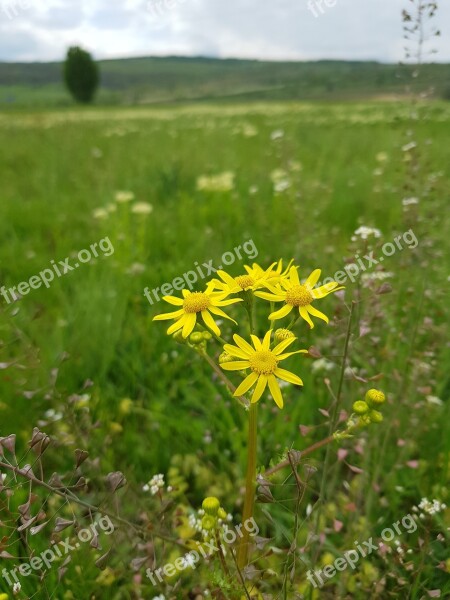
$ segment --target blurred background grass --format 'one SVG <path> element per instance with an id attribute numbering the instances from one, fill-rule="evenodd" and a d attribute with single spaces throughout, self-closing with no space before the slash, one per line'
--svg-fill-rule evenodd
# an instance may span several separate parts
<path id="1" fill-rule="evenodd" d="M 406 248 L 387 259 L 383 267 L 392 274 L 393 293 L 374 297 L 373 290 L 348 282 L 346 301 L 361 297 L 350 364 L 363 377 L 384 376 L 378 384 L 390 397 L 387 421 L 369 436 L 363 456 L 353 453 L 350 461 L 364 470 L 357 492 L 358 512 L 374 524 L 381 517 L 391 523 L 423 496 L 443 493 L 448 478 L 448 421 L 444 407 L 428 403 L 426 396 L 448 399 L 450 362 L 445 340 L 448 264 L 443 259 L 448 243 L 448 184 L 450 105 L 440 102 L 417 105 L 419 119 L 412 121 L 409 103 L 365 101 L 343 104 L 261 103 L 125 109 L 78 109 L 0 114 L 0 167 L 2 184 L 0 210 L 0 280 L 7 288 L 16 284 L 108 235 L 116 251 L 111 257 L 101 257 L 8 306 L 2 297 L 0 362 L 16 361 L 24 367 L 0 370 L 0 435 L 17 432 L 23 448 L 35 423 L 44 422 L 48 431 L 77 443 L 83 439 L 91 454 L 101 456 L 102 469 L 123 470 L 136 493 L 154 472 L 166 472 L 174 455 L 192 455 L 210 472 L 209 484 L 237 499 L 239 490 L 230 486 L 244 463 L 245 416 L 198 359 L 165 335 L 165 325 L 151 323 L 152 316 L 167 309 L 162 304 L 151 306 L 143 296 L 144 287 L 159 287 L 200 263 L 215 259 L 251 238 L 260 252 L 256 262 L 266 266 L 280 258 L 297 260 L 303 276 L 319 266 L 330 277 L 363 249 L 350 241 L 359 225 L 378 227 L 386 243 L 412 226 L 420 244 L 414 252 Z M 315 346 L 336 365 L 329 374 L 311 369 L 313 360 L 292 358 L 289 365 L 304 378 L 304 390 L 289 390 L 284 411 L 279 413 L 266 398 L 260 413 L 260 465 L 267 465 L 288 447 L 300 448 L 326 435 L 328 426 L 318 410 L 331 404 L 324 375 L 336 381 L 348 313 L 340 300 L 329 298 L 323 302 L 324 311 L 337 319 L 329 328 L 319 323 L 312 333 L 301 327 L 300 347 Z M 87 429 L 67 398 L 82 391 L 86 380 L 92 380 L 90 410 L 95 429 Z M 207 192 L 197 189 L 197 177 L 231 171 L 236 183 L 230 191 Z M 131 190 L 138 201 L 152 204 L 152 214 L 132 213 L 132 204 L 115 203 L 117 190 Z M 347 378 L 343 405 L 346 409 L 367 390 L 367 383 Z M 332 499 L 342 487 L 342 463 L 334 464 L 325 496 Z M 409 212 L 401 204 L 416 184 L 419 180 L 421 202 Z M 413 139 L 419 149 L 420 165 L 412 169 L 403 146 Z M 62 425 L 48 419 L 47 410 L 63 407 L 71 414 Z M 282 192 L 274 191 L 274 170 L 281 170 L 289 186 Z M 130 397 L 133 409 L 127 414 L 121 413 L 121 401 Z M 317 426 L 303 439 L 298 431 L 300 424 Z M 370 336 L 357 338 L 361 323 L 370 324 Z M 192 488 L 192 503 L 200 502 L 205 490 Z M 243 272 L 243 262 L 229 269 L 235 276 Z M 235 327 L 224 324 L 224 337 L 229 337 Z M 420 459 L 418 468 L 409 468 L 406 461 Z M 286 518 L 278 514 L 280 531 Z M 66 464 L 62 454 L 54 463 Z"/>

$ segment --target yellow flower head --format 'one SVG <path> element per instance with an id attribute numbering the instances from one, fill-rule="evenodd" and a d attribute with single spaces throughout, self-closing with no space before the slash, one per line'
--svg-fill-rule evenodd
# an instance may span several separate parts
<path id="1" fill-rule="evenodd" d="M 278 262 L 273 264 L 265 271 L 258 265 L 254 263 L 253 267 L 256 272 L 260 271 L 266 274 L 264 281 L 267 280 L 269 284 L 273 285 L 278 284 L 282 281 L 287 278 L 291 267 L 293 262 L 293 258 L 283 271 L 283 261 L 281 258 Z"/>
<path id="2" fill-rule="evenodd" d="M 221 269 L 217 272 L 221 280 L 213 279 L 209 285 L 213 288 L 231 294 L 240 293 L 244 291 L 253 290 L 263 287 L 265 279 L 269 278 L 269 268 L 266 272 L 254 263 L 253 267 L 245 266 L 246 273 L 236 277 L 233 277 Z"/>
<path id="3" fill-rule="evenodd" d="M 256 384 L 251 401 L 253 404 L 259 400 L 268 384 L 271 393 L 278 407 L 283 409 L 283 399 L 277 378 L 298 385 L 303 385 L 302 380 L 296 375 L 279 367 L 278 363 L 292 355 L 299 353 L 306 353 L 307 349 L 288 353 L 283 353 L 297 338 L 290 338 L 278 344 L 271 351 L 270 347 L 272 330 L 266 333 L 262 342 L 254 335 L 250 336 L 254 347 L 237 334 L 232 337 L 237 345 L 224 344 L 224 350 L 230 355 L 241 360 L 223 363 L 219 366 L 225 370 L 245 370 L 249 369 L 252 371 L 236 389 L 234 396 L 241 396 Z"/>
<path id="4" fill-rule="evenodd" d="M 329 320 L 327 316 L 312 306 L 312 302 L 344 288 L 336 282 L 331 282 L 314 289 L 314 287 L 322 274 L 320 269 L 313 270 L 303 285 L 300 281 L 296 267 L 291 267 L 289 271 L 289 279 L 283 279 L 279 285 L 275 286 L 265 283 L 271 293 L 265 292 L 255 292 L 255 295 L 272 302 L 277 302 L 284 301 L 285 305 L 279 310 L 270 314 L 269 320 L 278 320 L 288 315 L 293 309 L 298 308 L 300 316 L 308 323 L 311 329 L 315 326 L 309 315 L 311 315 L 324 320 L 327 324 Z"/>
<path id="5" fill-rule="evenodd" d="M 225 292 L 213 292 L 209 286 L 204 292 L 191 292 L 187 290 L 182 290 L 183 298 L 168 296 L 162 297 L 167 303 L 180 307 L 177 311 L 158 315 L 153 318 L 154 321 L 174 319 L 175 323 L 170 326 L 166 333 L 170 335 L 181 330 L 183 338 L 187 338 L 193 330 L 196 324 L 198 315 L 201 315 L 203 321 L 206 326 L 217 335 L 220 335 L 220 330 L 210 313 L 228 319 L 237 323 L 219 308 L 243 301 L 239 298 L 231 299 L 226 299 L 229 293 Z"/>

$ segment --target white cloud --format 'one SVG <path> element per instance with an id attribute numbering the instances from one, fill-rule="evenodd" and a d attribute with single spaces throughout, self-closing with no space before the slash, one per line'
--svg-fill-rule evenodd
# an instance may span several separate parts
<path id="1" fill-rule="evenodd" d="M 68 46 L 76 43 L 90 49 L 97 58 L 126 56 L 179 54 L 272 59 L 301 59 L 336 58 L 359 60 L 370 59 L 395 62 L 403 58 L 401 9 L 410 6 L 407 0 L 211 0 L 0 0 L 0 60 L 61 60 Z M 436 58 L 441 61 L 450 61 L 450 36 L 443 36 L 432 44 L 440 51 Z M 450 23 L 450 3 L 441 5 L 436 24 Z"/>

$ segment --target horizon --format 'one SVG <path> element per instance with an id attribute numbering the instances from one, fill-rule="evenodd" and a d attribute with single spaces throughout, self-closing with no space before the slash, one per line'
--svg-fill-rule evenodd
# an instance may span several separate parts
<path id="1" fill-rule="evenodd" d="M 334 62 L 337 63 L 357 63 L 366 64 L 371 63 L 386 66 L 416 66 L 416 63 L 400 61 L 386 61 L 374 59 L 326 58 L 328 57 L 313 59 L 272 59 L 228 56 L 221 57 L 202 55 L 179 55 L 175 54 L 157 55 L 141 55 L 127 56 L 105 57 L 97 57 L 91 53 L 89 48 L 81 47 L 86 51 L 90 52 L 96 62 L 107 62 L 146 59 L 157 59 L 164 60 L 170 59 L 223 61 L 273 63 L 289 63 L 294 64 Z M 12 61 L 0 59 L 0 64 L 58 64 L 64 62 L 65 54 L 62 58 L 54 60 L 30 60 Z M 450 60 L 434 60 L 420 63 L 422 66 L 433 65 L 445 65 L 450 64 Z"/>

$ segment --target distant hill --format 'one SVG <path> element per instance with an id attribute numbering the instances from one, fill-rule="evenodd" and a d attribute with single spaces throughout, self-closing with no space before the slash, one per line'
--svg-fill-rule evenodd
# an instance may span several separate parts
<path id="1" fill-rule="evenodd" d="M 142 57 L 136 58 L 99 61 L 102 83 L 97 102 L 108 104 L 142 104 L 190 101 L 238 99 L 242 101 L 251 100 L 277 100 L 346 99 L 398 95 L 404 95 L 411 91 L 427 91 L 431 89 L 437 98 L 450 94 L 450 64 L 428 64 L 421 67 L 420 78 L 413 77 L 414 67 L 370 62 L 356 62 L 323 60 L 315 62 L 276 62 L 248 60 L 170 57 Z M 72 103 L 61 82 L 61 63 L 0 63 L 0 107 L 15 106 L 64 106 Z"/>

